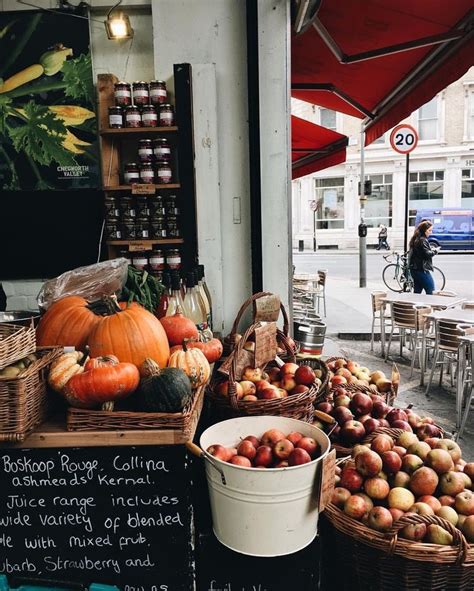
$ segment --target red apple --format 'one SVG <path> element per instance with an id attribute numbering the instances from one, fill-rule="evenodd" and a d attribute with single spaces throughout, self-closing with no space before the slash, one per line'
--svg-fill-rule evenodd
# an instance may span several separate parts
<path id="1" fill-rule="evenodd" d="M 343 406 L 349 408 L 349 406 L 351 399 L 348 395 L 339 395 L 335 397 L 334 398 L 334 406 L 335 408 L 341 406 Z"/>
<path id="2" fill-rule="evenodd" d="M 254 402 L 258 400 L 259 400 L 256 395 L 252 395 L 248 394 L 250 395 L 245 395 L 242 399 L 243 402 Z"/>
<path id="3" fill-rule="evenodd" d="M 273 429 L 268 430 L 262 435 L 261 440 L 261 445 L 265 446 L 269 446 L 271 447 L 281 440 L 286 438 L 284 433 L 277 429 L 273 428 Z"/>
<path id="4" fill-rule="evenodd" d="M 426 438 L 422 438 L 423 441 L 427 443 L 430 447 L 432 449 L 434 449 L 439 438 L 437 437 L 428 437 Z"/>
<path id="5" fill-rule="evenodd" d="M 472 516 L 467 516 L 462 525 L 462 532 L 466 538 L 469 543 L 474 543 L 474 516 L 470 515 Z"/>
<path id="6" fill-rule="evenodd" d="M 464 490 L 463 492 L 457 494 L 455 498 L 455 508 L 457 512 L 463 515 L 469 516 L 474 514 L 474 493 L 468 490 Z"/>
<path id="7" fill-rule="evenodd" d="M 413 433 L 407 432 L 403 432 L 398 438 L 396 442 L 397 445 L 403 447 L 407 449 L 413 444 L 419 441 L 418 436 Z"/>
<path id="8" fill-rule="evenodd" d="M 387 510 L 389 510 L 392 516 L 394 522 L 396 521 L 405 514 L 405 512 L 401 510 L 396 508 L 391 507 Z"/>
<path id="9" fill-rule="evenodd" d="M 437 473 L 432 469 L 423 465 L 412 474 L 410 484 L 410 488 L 416 497 L 424 495 L 433 495 L 438 485 L 439 479 Z"/>
<path id="10" fill-rule="evenodd" d="M 356 469 L 361 475 L 366 476 L 374 476 L 378 474 L 382 469 L 382 460 L 380 456 L 373 451 L 369 450 L 367 451 L 362 451 L 356 455 L 355 460 Z"/>
<path id="11" fill-rule="evenodd" d="M 286 362 L 288 363 L 285 363 L 281 366 L 280 371 L 281 376 L 283 376 L 289 374 L 293 376 L 297 373 L 296 372 L 299 368 L 300 367 L 296 364 L 291 362 Z"/>
<path id="12" fill-rule="evenodd" d="M 282 439 L 275 444 L 273 448 L 273 453 L 278 459 L 283 460 L 287 460 L 294 448 L 293 443 L 287 439 Z"/>
<path id="13" fill-rule="evenodd" d="M 364 490 L 368 496 L 373 499 L 380 500 L 385 499 L 388 495 L 390 491 L 390 487 L 387 481 L 382 478 L 378 477 L 370 477 L 365 480 L 364 485 Z"/>
<path id="14" fill-rule="evenodd" d="M 353 444 L 361 441 L 365 436 L 365 430 L 363 424 L 355 420 L 345 421 L 341 427 L 340 434 L 340 438 L 343 443 L 349 444 Z"/>
<path id="15" fill-rule="evenodd" d="M 210 454 L 210 455 L 222 461 L 226 462 L 227 460 L 230 456 L 229 451 L 226 447 L 219 444 L 214 444 L 210 446 L 205 450 Z"/>
<path id="16" fill-rule="evenodd" d="M 348 383 L 345 377 L 338 375 L 334 375 L 331 379 L 331 383 L 333 387 L 339 385 Z"/>
<path id="17" fill-rule="evenodd" d="M 257 395 L 258 399 L 263 400 L 265 400 L 281 398 L 280 394 L 277 388 L 276 388 L 272 386 L 258 391 Z"/>
<path id="18" fill-rule="evenodd" d="M 439 448 L 435 448 L 430 451 L 427 455 L 425 462 L 426 465 L 432 468 L 439 474 L 450 471 L 454 470 L 454 463 L 451 456 L 449 452 L 444 449 Z"/>
<path id="19" fill-rule="evenodd" d="M 383 470 L 388 474 L 394 474 L 398 472 L 401 468 L 402 464 L 402 460 L 400 456 L 394 450 L 390 450 L 383 453 L 381 457 L 383 464 Z"/>
<path id="20" fill-rule="evenodd" d="M 366 512 L 366 505 L 364 499 L 361 498 L 354 495 L 351 495 L 344 505 L 344 513 L 353 518 L 359 520 L 363 517 Z"/>
<path id="21" fill-rule="evenodd" d="M 281 380 L 280 381 L 280 387 L 281 387 L 286 390 L 289 391 L 293 390 L 297 385 L 293 375 L 291 374 L 284 374 Z"/>
<path id="22" fill-rule="evenodd" d="M 371 441 L 371 449 L 380 455 L 384 452 L 392 449 L 394 445 L 393 440 L 389 436 L 383 435 L 378 435 Z"/>
<path id="23" fill-rule="evenodd" d="M 412 428 L 407 421 L 399 420 L 395 420 L 391 423 L 391 427 L 394 428 L 402 429 L 405 431 L 409 432 L 413 432 Z"/>
<path id="24" fill-rule="evenodd" d="M 446 450 L 450 454 L 452 459 L 454 463 L 458 462 L 461 458 L 462 453 L 460 448 L 458 444 L 452 440 L 448 439 L 440 439 L 434 448 Z"/>
<path id="25" fill-rule="evenodd" d="M 423 466 L 423 461 L 420 457 L 413 454 L 406 454 L 402 459 L 402 470 L 409 474 L 413 474 L 416 471 Z M 432 494 L 430 493 L 419 493 L 422 494 Z"/>
<path id="26" fill-rule="evenodd" d="M 228 397 L 229 395 L 229 381 L 219 383 L 216 387 L 216 390 L 217 394 L 224 397 Z M 243 396 L 243 390 L 241 385 L 238 381 L 235 385 L 237 399 L 241 399 Z"/>
<path id="27" fill-rule="evenodd" d="M 267 467 L 272 464 L 273 460 L 272 448 L 268 445 L 260 445 L 256 451 L 256 455 L 254 459 L 254 463 L 255 467 Z"/>
<path id="28" fill-rule="evenodd" d="M 273 388 L 277 388 L 274 386 L 272 386 L 268 380 L 261 379 L 257 381 L 256 380 L 255 384 L 257 392 L 258 393 L 263 390 L 270 387 Z"/>
<path id="29" fill-rule="evenodd" d="M 409 488 L 409 483 L 411 479 L 409 474 L 403 471 L 400 471 L 392 475 L 390 475 L 389 479 L 390 485 L 394 488 Z"/>
<path id="30" fill-rule="evenodd" d="M 413 524 L 409 524 L 400 530 L 400 536 L 405 539 L 413 541 L 421 541 L 425 537 L 427 530 L 426 524 L 422 523 L 417 523 Z"/>
<path id="31" fill-rule="evenodd" d="M 288 434 L 286 438 L 287 439 L 293 443 L 293 445 L 297 445 L 295 444 L 304 436 L 299 432 L 292 432 Z"/>
<path id="32" fill-rule="evenodd" d="M 339 358 L 334 361 L 334 366 L 336 369 L 339 368 L 346 367 L 347 363 L 344 358 Z"/>
<path id="33" fill-rule="evenodd" d="M 243 456 L 249 458 L 247 459 L 252 460 L 255 458 L 256 454 L 256 448 L 252 442 L 248 440 L 243 440 L 239 445 L 237 449 L 237 452 L 239 456 Z"/>
<path id="34" fill-rule="evenodd" d="M 275 381 L 279 381 L 281 378 L 281 373 L 279 368 L 277 367 L 273 367 L 267 370 L 268 378 L 271 382 Z"/>
<path id="35" fill-rule="evenodd" d="M 372 413 L 371 413 L 374 418 L 385 418 L 385 417 L 389 411 L 389 406 L 381 399 L 373 401 Z"/>
<path id="36" fill-rule="evenodd" d="M 451 496 L 456 497 L 457 494 L 462 492 L 465 488 L 464 474 L 454 471 L 449 471 L 441 475 L 439 481 L 439 488 L 442 494 Z"/>
<path id="37" fill-rule="evenodd" d="M 294 388 L 289 391 L 289 394 L 293 396 L 294 395 L 305 393 L 307 393 L 309 390 L 308 386 L 302 385 L 296 385 Z"/>
<path id="38" fill-rule="evenodd" d="M 364 480 L 361 474 L 354 468 L 346 467 L 341 471 L 341 477 L 340 486 L 347 489 L 352 493 L 358 492 L 361 488 Z"/>
<path id="39" fill-rule="evenodd" d="M 454 507 L 455 505 L 455 498 L 448 495 L 441 495 L 438 499 L 441 505 L 444 506 Z"/>
<path id="40" fill-rule="evenodd" d="M 256 393 L 256 387 L 254 383 L 248 380 L 245 380 L 240 382 L 240 386 L 241 386 L 243 392 L 243 396 L 250 395 L 255 395 Z"/>
<path id="41" fill-rule="evenodd" d="M 402 458 L 406 455 L 407 451 L 404 447 L 396 445 L 393 447 L 393 451 L 395 452 Z"/>
<path id="42" fill-rule="evenodd" d="M 400 420 L 403 421 L 407 422 L 408 421 L 408 417 L 404 410 L 402 409 L 397 408 L 393 408 L 387 413 L 386 418 L 392 427 L 394 421 Z"/>
<path id="43" fill-rule="evenodd" d="M 295 380 L 297 384 L 302 385 L 311 386 L 315 380 L 316 376 L 313 370 L 310 366 L 306 365 L 302 365 L 295 371 Z"/>
<path id="44" fill-rule="evenodd" d="M 380 423 L 378 419 L 374 418 L 368 418 L 367 420 L 363 421 L 364 428 L 366 433 L 366 435 L 368 435 L 375 431 L 376 429 L 380 427 Z"/>
<path id="45" fill-rule="evenodd" d="M 357 416 L 363 415 L 371 413 L 373 405 L 372 399 L 368 395 L 361 392 L 357 392 L 352 398 L 349 405 L 350 410 Z"/>
<path id="46" fill-rule="evenodd" d="M 315 408 L 327 414 L 332 416 L 333 410 L 333 406 L 330 402 L 326 401 L 323 402 L 319 403 L 318 403 Z"/>
<path id="47" fill-rule="evenodd" d="M 420 515 L 434 515 L 434 511 L 431 506 L 426 503 L 421 502 L 417 502 L 412 505 L 408 512 L 410 513 L 414 513 Z"/>
<path id="48" fill-rule="evenodd" d="M 238 455 L 234 455 L 229 461 L 230 464 L 237 465 L 243 467 L 248 467 L 246 468 L 252 467 L 252 464 L 249 458 L 242 456 Z"/>
<path id="49" fill-rule="evenodd" d="M 466 463 L 464 467 L 464 473 L 468 475 L 471 479 L 472 480 L 474 480 L 474 462 L 468 462 L 470 463 Z"/>
<path id="50" fill-rule="evenodd" d="M 428 423 L 422 423 L 416 428 L 416 432 L 419 438 L 423 440 L 434 438 L 439 438 L 441 432 L 440 428 L 435 425 Z"/>
<path id="51" fill-rule="evenodd" d="M 303 449 L 313 458 L 315 457 L 318 450 L 318 444 L 314 438 L 310 437 L 303 437 L 297 442 L 296 447 Z"/>
<path id="52" fill-rule="evenodd" d="M 345 503 L 351 495 L 350 491 L 342 487 L 335 487 L 332 495 L 331 502 L 339 508 L 343 509 Z"/>
<path id="53" fill-rule="evenodd" d="M 360 496 L 365 501 L 366 507 L 366 512 L 368 513 L 374 506 L 374 504 L 372 500 L 367 494 L 360 492 L 356 493 L 355 492 L 355 496 Z"/>
<path id="54" fill-rule="evenodd" d="M 383 532 L 389 530 L 393 523 L 393 519 L 392 515 L 389 510 L 381 506 L 377 506 L 370 510 L 368 516 L 368 526 L 377 531 Z"/>
<path id="55" fill-rule="evenodd" d="M 430 495 L 423 495 L 417 499 L 417 502 L 425 503 L 429 505 L 433 510 L 436 513 L 441 507 L 442 506 L 440 500 L 434 496 Z"/>
<path id="56" fill-rule="evenodd" d="M 418 456 L 424 461 L 431 450 L 431 447 L 427 443 L 423 441 L 419 441 L 411 445 L 407 450 L 409 454 L 413 454 Z"/>
<path id="57" fill-rule="evenodd" d="M 296 447 L 291 453 L 288 459 L 289 466 L 294 466 L 303 464 L 311 462 L 311 458 L 307 451 L 301 448 Z"/>
<path id="58" fill-rule="evenodd" d="M 246 367 L 243 372 L 242 375 L 242 380 L 247 381 L 257 382 L 262 379 L 262 369 L 258 368 Z"/>
<path id="59" fill-rule="evenodd" d="M 285 468 L 289 466 L 289 464 L 287 460 L 281 460 L 275 464 L 274 467 L 275 468 Z"/>
<path id="60" fill-rule="evenodd" d="M 332 415 L 339 425 L 343 425 L 346 422 L 353 419 L 353 416 L 350 410 L 345 406 L 339 406 L 335 408 L 334 409 Z"/>

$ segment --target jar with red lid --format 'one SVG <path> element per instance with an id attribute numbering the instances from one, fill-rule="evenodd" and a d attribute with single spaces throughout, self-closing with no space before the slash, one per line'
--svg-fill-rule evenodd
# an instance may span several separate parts
<path id="1" fill-rule="evenodd" d="M 155 181 L 155 173 L 153 167 L 151 163 L 142 163 L 139 167 L 139 171 L 140 183 L 147 184 L 153 184 Z"/>
<path id="2" fill-rule="evenodd" d="M 144 105 L 142 109 L 142 127 L 151 127 L 153 128 L 158 126 L 158 113 L 156 107 L 153 105 Z"/>
<path id="3" fill-rule="evenodd" d="M 150 103 L 154 105 L 158 105 L 164 103 L 166 103 L 167 99 L 167 92 L 166 85 L 165 81 L 155 80 L 151 80 L 149 87 L 150 99 Z"/>
<path id="4" fill-rule="evenodd" d="M 126 108 L 125 113 L 125 128 L 138 128 L 142 126 L 142 122 L 141 115 L 140 111 L 137 106 L 131 105 Z"/>
<path id="5" fill-rule="evenodd" d="M 151 162 L 154 160 L 152 139 L 140 139 L 138 146 L 138 155 L 141 163 L 147 162 Z"/>
<path id="6" fill-rule="evenodd" d="M 126 163 L 124 171 L 124 183 L 127 184 L 140 183 L 140 177 L 139 168 L 137 163 Z"/>
<path id="7" fill-rule="evenodd" d="M 172 171 L 169 163 L 162 162 L 157 164 L 156 171 L 156 179 L 158 184 L 167 184 L 171 183 L 172 179 Z"/>
<path id="8" fill-rule="evenodd" d="M 133 101 L 135 105 L 143 106 L 149 104 L 149 90 L 148 83 L 143 81 L 137 81 L 133 83 Z"/>
<path id="9" fill-rule="evenodd" d="M 139 270 L 145 270 L 148 265 L 148 256 L 146 252 L 135 252 L 132 257 L 132 263 L 135 268 Z"/>
<path id="10" fill-rule="evenodd" d="M 172 249 L 167 251 L 166 256 L 166 264 L 167 268 L 174 270 L 181 270 L 181 255 L 179 249 Z"/>
<path id="11" fill-rule="evenodd" d="M 135 222 L 136 240 L 149 239 L 150 237 L 150 227 L 149 220 L 148 216 L 137 216 Z"/>
<path id="12" fill-rule="evenodd" d="M 153 141 L 153 153 L 155 158 L 157 162 L 170 162 L 171 158 L 171 150 L 169 142 L 166 138 L 159 138 Z"/>
<path id="13" fill-rule="evenodd" d="M 123 107 L 131 105 L 132 102 L 131 97 L 131 87 L 129 83 L 121 81 L 114 84 L 114 97 L 116 105 Z"/>
<path id="14" fill-rule="evenodd" d="M 175 123 L 174 110 L 171 104 L 167 103 L 160 104 L 160 112 L 159 123 L 160 127 L 172 127 Z"/>
<path id="15" fill-rule="evenodd" d="M 165 260 L 163 251 L 158 249 L 154 249 L 149 256 L 149 265 L 151 270 L 156 271 L 163 271 L 165 268 Z"/>
<path id="16" fill-rule="evenodd" d="M 113 129 L 123 128 L 123 112 L 122 107 L 118 106 L 112 106 L 108 108 L 109 117 L 108 115 L 109 121 L 109 127 Z"/>
<path id="17" fill-rule="evenodd" d="M 166 222 L 164 216 L 158 216 L 156 215 L 151 218 L 150 223 L 150 231 L 152 239 L 164 239 L 168 237 L 167 230 Z"/>

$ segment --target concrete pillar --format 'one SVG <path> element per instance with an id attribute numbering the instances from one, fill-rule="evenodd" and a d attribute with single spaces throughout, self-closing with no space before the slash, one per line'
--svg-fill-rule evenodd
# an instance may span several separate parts
<path id="1" fill-rule="evenodd" d="M 462 180 L 461 157 L 447 157 L 446 167 L 444 175 L 444 181 L 443 204 L 444 207 L 462 207 L 461 200 Z"/>

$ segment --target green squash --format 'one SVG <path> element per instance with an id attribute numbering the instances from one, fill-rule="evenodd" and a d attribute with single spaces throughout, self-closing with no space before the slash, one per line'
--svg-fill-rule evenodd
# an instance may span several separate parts
<path id="1" fill-rule="evenodd" d="M 140 372 L 142 376 L 139 386 L 134 396 L 134 403 L 136 404 L 137 410 L 149 412 L 159 412 L 168 413 L 181 412 L 191 400 L 192 396 L 192 387 L 189 379 L 183 370 L 176 368 L 167 368 L 161 369 L 156 362 L 148 358 L 143 363 Z"/>

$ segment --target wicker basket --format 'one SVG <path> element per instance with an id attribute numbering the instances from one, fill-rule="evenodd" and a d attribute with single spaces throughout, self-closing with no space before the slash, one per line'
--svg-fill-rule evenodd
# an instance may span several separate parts
<path id="1" fill-rule="evenodd" d="M 236 384 L 241 353 L 244 345 L 250 335 L 258 328 L 260 324 L 253 324 L 247 330 L 243 336 L 238 342 L 235 349 L 230 357 L 231 361 L 229 371 L 229 397 L 223 397 L 215 392 L 215 386 L 222 378 L 215 378 L 207 389 L 206 394 L 215 406 L 220 410 L 222 415 L 228 418 L 240 416 L 268 415 L 289 417 L 313 423 L 313 415 L 314 409 L 313 404 L 318 392 L 317 386 L 313 385 L 307 392 L 289 396 L 285 398 L 251 401 L 238 400 L 236 394 Z M 294 355 L 290 359 L 295 360 Z"/>
<path id="2" fill-rule="evenodd" d="M 237 332 L 239 327 L 240 321 L 251 304 L 253 308 L 252 323 L 262 319 L 258 317 L 256 306 L 258 300 L 265 298 L 278 297 L 270 292 L 258 292 L 249 297 L 242 305 L 238 312 L 229 335 L 223 339 L 223 357 L 227 357 L 234 350 L 239 339 L 240 334 Z M 298 353 L 299 348 L 297 344 L 293 341 L 289 335 L 289 319 L 284 305 L 278 300 L 280 312 L 283 318 L 283 328 L 277 330 L 277 344 L 284 352 L 279 355 L 282 360 L 286 361 Z M 276 320 L 275 316 L 270 316 L 267 320 Z"/>
<path id="3" fill-rule="evenodd" d="M 177 443 L 181 440 L 186 441 L 192 437 L 203 406 L 205 386 L 195 389 L 191 402 L 179 413 L 135 412 L 131 411 L 115 410 L 110 411 L 82 409 L 69 407 L 67 413 L 67 431 L 138 430 L 156 429 L 163 430 L 167 429 L 176 431 Z"/>
<path id="4" fill-rule="evenodd" d="M 36 343 L 35 330 L 32 322 L 30 327 L 21 326 L 16 324 L 0 323 L 0 370 L 36 351 Z"/>
<path id="5" fill-rule="evenodd" d="M 398 428 L 380 427 L 375 430 L 364 439 L 360 444 L 365 444 L 369 443 L 378 435 L 384 434 L 389 436 L 395 440 L 405 431 Z M 338 458 L 346 457 L 352 454 L 353 447 L 347 447 L 343 445 L 336 442 L 332 442 L 332 448 L 336 450 L 336 454 Z"/>
<path id="6" fill-rule="evenodd" d="M 337 573 L 338 580 L 332 582 L 339 591 L 367 591 L 472 591 L 474 587 L 474 547 L 470 547 L 462 533 L 449 522 L 435 515 L 421 515 L 413 514 L 400 517 L 387 533 L 380 533 L 349 517 L 331 502 L 324 512 L 325 522 L 322 532 L 322 541 L 335 564 L 344 565 L 344 569 L 339 569 Z M 399 530 L 412 523 L 438 524 L 450 532 L 454 539 L 454 546 L 449 546 L 409 541 L 398 537 Z"/>
<path id="7" fill-rule="evenodd" d="M 23 441 L 30 432 L 47 417 L 49 410 L 46 386 L 46 379 L 47 369 L 54 359 L 62 353 L 62 348 L 44 348 L 36 351 L 40 358 L 31 364 L 15 378 L 0 378 L 0 441 Z"/>

